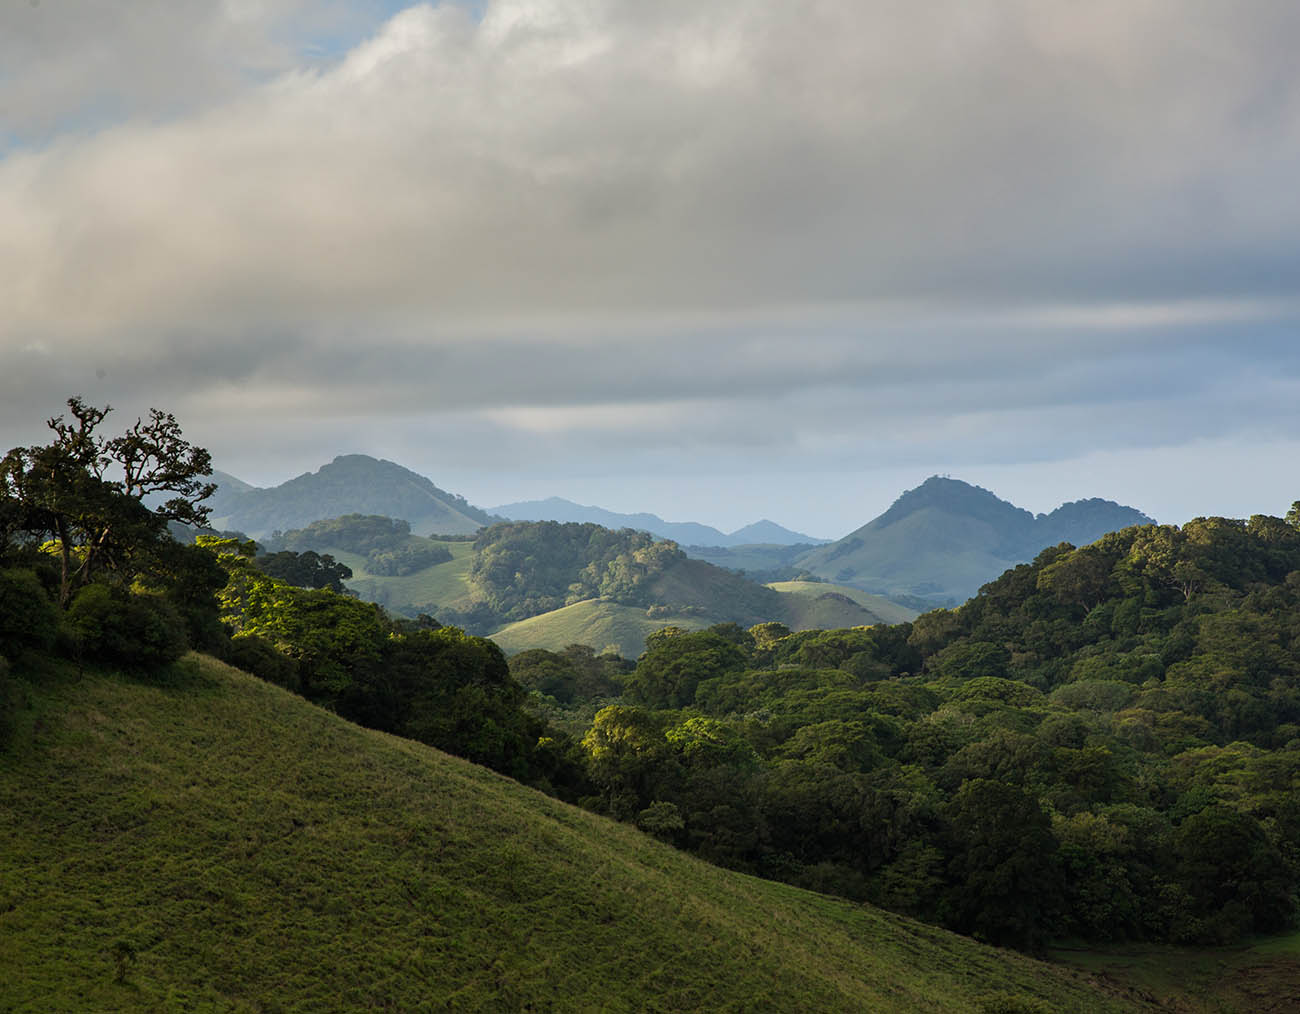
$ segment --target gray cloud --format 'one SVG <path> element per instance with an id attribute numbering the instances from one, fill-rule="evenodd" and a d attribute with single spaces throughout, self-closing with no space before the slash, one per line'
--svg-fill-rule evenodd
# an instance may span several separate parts
<path id="1" fill-rule="evenodd" d="M 836 2 L 493 0 L 478 18 L 468 6 L 417 6 L 377 21 L 378 3 L 125 5 L 82 16 L 58 4 L 12 5 L 0 15 L 0 94 L 11 145 L 0 157 L 0 268 L 7 310 L 0 324 L 0 426 L 22 439 L 72 391 L 133 408 L 161 401 L 203 429 L 208 444 L 251 468 L 273 432 L 280 461 L 310 466 L 348 442 L 386 442 L 405 454 L 437 441 L 424 466 L 479 461 L 485 469 L 634 470 L 723 458 L 794 471 L 1062 461 L 1099 449 L 1163 448 L 1232 434 L 1255 442 L 1295 432 L 1300 208 L 1292 194 L 1300 169 L 1300 10 L 1288 2 L 1104 1 L 1086 5 L 1005 0 L 914 5 Z"/>

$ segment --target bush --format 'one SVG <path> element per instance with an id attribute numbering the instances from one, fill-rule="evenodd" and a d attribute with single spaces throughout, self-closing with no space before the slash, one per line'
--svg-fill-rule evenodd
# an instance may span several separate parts
<path id="1" fill-rule="evenodd" d="M 111 663 L 134 669 L 155 669 L 177 661 L 188 648 L 185 632 L 185 622 L 168 602 L 156 596 L 114 592 L 104 585 L 90 585 L 78 592 L 67 611 L 66 624 L 83 659 Z"/>
<path id="2" fill-rule="evenodd" d="M 43 586 L 34 571 L 22 569 L 0 570 L 0 654 L 12 656 L 17 653 L 14 649 L 32 648 L 48 650 L 54 643 L 58 628 L 58 611 L 47 595 Z"/>
<path id="3" fill-rule="evenodd" d="M 254 675 L 264 680 L 298 693 L 301 685 L 295 661 L 278 650 L 270 641 L 256 635 L 240 635 L 231 640 L 227 654 L 229 664 Z"/>

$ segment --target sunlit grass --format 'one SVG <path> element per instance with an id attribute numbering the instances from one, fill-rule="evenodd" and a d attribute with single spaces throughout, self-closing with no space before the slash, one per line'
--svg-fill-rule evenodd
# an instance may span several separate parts
<path id="1" fill-rule="evenodd" d="M 623 826 L 566 805 L 426 747 L 353 726 L 289 694 L 206 658 L 189 656 L 162 685 L 109 675 L 46 672 L 23 698 L 12 745 L 0 764 L 0 1009 L 8 1011 L 630 1010 L 977 1011 L 996 992 L 1038 999 L 1050 1010 L 1089 1012 L 1126 1009 L 1073 974 L 877 911 L 712 868 Z"/>
<path id="2" fill-rule="evenodd" d="M 532 647 L 557 651 L 572 643 L 590 645 L 599 652 L 608 648 L 628 658 L 636 658 L 643 652 L 646 635 L 671 624 L 690 631 L 702 629 L 714 621 L 705 617 L 664 615 L 649 618 L 644 607 L 626 605 L 599 599 L 590 599 L 507 625 L 489 636 L 509 655 Z"/>

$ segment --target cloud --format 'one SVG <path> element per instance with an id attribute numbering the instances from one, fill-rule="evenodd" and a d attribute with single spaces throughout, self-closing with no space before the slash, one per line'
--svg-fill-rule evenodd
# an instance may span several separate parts
<path id="1" fill-rule="evenodd" d="M 495 0 L 483 7 L 416 5 L 379 21 L 379 3 L 125 5 L 82 17 L 58 4 L 11 5 L 0 17 L 0 54 L 10 145 L 0 156 L 0 275 L 7 283 L 0 337 L 0 426 L 46 416 L 72 391 L 189 411 L 232 454 L 260 426 L 306 454 L 347 432 L 451 432 L 490 467 L 575 453 L 607 464 L 724 454 L 825 468 L 880 462 L 1049 460 L 1105 447 L 1163 446 L 1219 433 L 1280 434 L 1294 424 L 1299 208 L 1292 193 L 1300 168 L 1300 12 L 1293 3 L 1101 0 L 1091 4 L 966 0 L 907 6 L 884 1 Z"/>

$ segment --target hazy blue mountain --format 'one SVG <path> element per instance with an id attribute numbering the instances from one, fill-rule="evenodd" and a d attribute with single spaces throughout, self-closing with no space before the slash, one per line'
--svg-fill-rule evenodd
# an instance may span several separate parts
<path id="1" fill-rule="evenodd" d="M 988 490 L 957 480 L 935 476 L 900 496 L 890 508 L 874 520 L 837 541 L 812 550 L 797 560 L 795 565 L 817 576 L 880 594 L 918 596 L 938 604 L 964 601 L 1008 568 L 1033 559 L 1042 548 L 1065 541 L 1081 546 L 1109 532 L 1153 521 L 1135 509 L 1097 498 L 1066 504 L 1045 515 L 1036 515 L 1001 499 Z"/>
<path id="2" fill-rule="evenodd" d="M 551 497 L 546 499 L 513 503 L 490 508 L 491 512 L 517 521 L 549 521 L 595 523 L 611 529 L 632 528 L 672 540 L 683 546 L 734 546 L 760 543 L 778 545 L 808 544 L 817 545 L 825 541 L 792 531 L 768 520 L 761 520 L 729 534 L 710 526 L 693 522 L 670 522 L 650 513 L 618 513 L 594 506 L 583 505 L 558 497 Z"/>
<path id="3" fill-rule="evenodd" d="M 271 488 L 258 488 L 220 471 L 212 475 L 219 488 L 208 502 L 212 509 L 210 522 L 213 528 L 241 530 L 255 537 L 305 527 L 315 521 L 350 514 L 382 515 L 410 522 L 413 534 L 468 534 L 499 519 L 436 486 L 427 478 L 394 463 L 359 454 L 339 456 L 315 472 L 309 472 Z"/>

